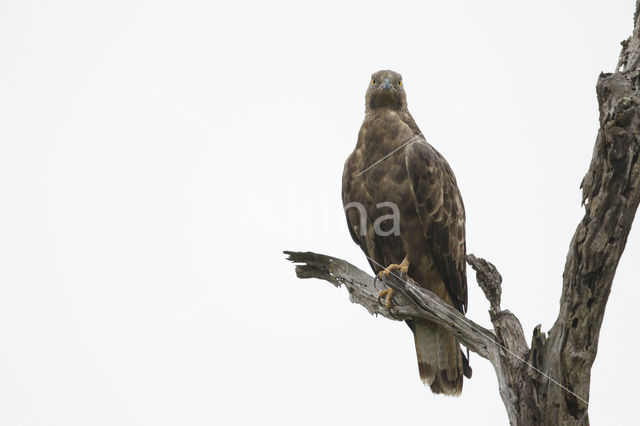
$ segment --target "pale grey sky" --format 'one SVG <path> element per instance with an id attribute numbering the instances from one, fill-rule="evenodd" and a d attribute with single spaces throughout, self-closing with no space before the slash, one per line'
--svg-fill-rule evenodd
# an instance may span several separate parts
<path id="1" fill-rule="evenodd" d="M 0 260 L 0 425 L 76 425 L 427 424 L 507 424 L 490 363 L 472 354 L 473 376 L 458 399 L 433 396 L 419 381 L 411 332 L 404 324 L 373 318 L 326 282 L 297 280 L 281 250 L 311 250 L 339 256 L 367 270 L 366 258 L 349 238 L 339 197 L 343 162 L 353 148 L 364 111 L 364 95 L 371 72 L 387 67 L 402 73 L 411 112 L 430 143 L 446 156 L 457 176 L 467 210 L 468 250 L 493 262 L 503 274 L 503 305 L 518 315 L 528 337 L 537 323 L 549 329 L 557 312 L 564 261 L 571 236 L 583 212 L 578 187 L 591 158 L 598 122 L 595 82 L 599 73 L 615 69 L 620 43 L 632 30 L 633 1 L 338 2 L 307 4 L 300 2 L 113 1 L 109 2 L 9 0 L 0 4 Z M 626 337 L 636 324 L 640 235 L 633 229 L 619 267 L 605 317 L 592 377 L 591 416 L 593 425 L 632 424 L 636 419 L 638 369 L 633 366 L 640 343 Z M 486 301 L 471 278 L 468 316 L 489 327 Z"/>

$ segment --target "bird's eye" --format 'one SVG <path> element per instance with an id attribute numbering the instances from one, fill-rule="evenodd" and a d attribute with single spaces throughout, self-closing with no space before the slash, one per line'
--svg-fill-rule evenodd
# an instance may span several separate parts
<path id="1" fill-rule="evenodd" d="M 402 81 L 398 81 L 398 85 L 401 86 L 402 85 Z"/>
<path id="2" fill-rule="evenodd" d="M 371 81 L 371 85 L 375 85 L 375 81 L 373 78 Z"/>

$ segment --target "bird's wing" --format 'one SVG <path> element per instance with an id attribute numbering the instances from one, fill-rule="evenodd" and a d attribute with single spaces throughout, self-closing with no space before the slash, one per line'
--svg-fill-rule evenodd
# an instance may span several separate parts
<path id="1" fill-rule="evenodd" d="M 428 242 L 428 247 L 456 308 L 464 314 L 467 306 L 467 289 L 465 255 L 466 251 L 465 232 L 465 215 L 463 202 L 453 172 L 444 158 L 430 145 L 422 139 L 408 145 L 405 161 L 416 203 L 416 211 L 422 223 L 422 231 Z"/>
<path id="2" fill-rule="evenodd" d="M 369 197 L 365 187 L 360 180 L 354 180 L 353 177 L 356 171 L 351 163 L 351 157 L 349 157 L 345 164 L 342 179 L 342 197 L 348 228 L 353 241 L 363 250 L 372 269 L 376 274 L 380 271 L 389 263 L 382 251 L 382 247 L 378 239 L 379 238 L 367 225 L 371 219 L 363 205 L 359 202 L 352 203 L 356 200 L 360 201 L 365 200 Z"/>

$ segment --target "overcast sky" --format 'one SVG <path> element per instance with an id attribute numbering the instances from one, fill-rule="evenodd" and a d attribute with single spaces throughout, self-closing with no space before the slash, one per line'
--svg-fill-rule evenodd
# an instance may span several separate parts
<path id="1" fill-rule="evenodd" d="M 427 138 L 450 162 L 466 204 L 468 251 L 494 262 L 504 277 L 502 306 L 518 315 L 528 338 L 537 323 L 549 330 L 557 313 L 563 267 L 571 237 L 581 216 L 579 185 L 590 159 L 599 123 L 595 86 L 600 71 L 614 71 L 621 42 L 632 32 L 633 0 L 390 2 L 243 2 L 115 0 L 111 2 L 6 0 L 0 8 L 0 425 L 196 425 L 309 424 L 428 425 L 508 424 L 490 363 L 472 354 L 473 379 L 465 381 L 461 398 L 435 397 L 419 380 L 411 332 L 404 324 L 372 317 L 327 282 L 298 280 L 281 250 L 310 250 L 338 256 L 368 270 L 367 260 L 348 235 L 340 198 L 342 165 L 354 146 L 364 112 L 364 96 L 371 73 L 385 67 L 403 73 L 410 111 Z M 594 425 L 637 423 L 638 341 L 636 333 L 640 234 L 633 229 L 611 292 L 592 376 L 590 416 Z M 470 276 L 468 317 L 489 328 L 488 304 Z"/>

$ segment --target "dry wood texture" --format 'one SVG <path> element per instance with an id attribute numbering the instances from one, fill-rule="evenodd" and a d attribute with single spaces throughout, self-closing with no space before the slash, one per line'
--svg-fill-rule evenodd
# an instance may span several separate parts
<path id="1" fill-rule="evenodd" d="M 596 356 L 600 329 L 616 269 L 625 246 L 640 199 L 640 0 L 637 0 L 633 34 L 624 42 L 616 72 L 600 74 L 596 88 L 600 114 L 600 126 L 589 170 L 581 183 L 585 213 L 572 239 L 566 261 L 559 314 L 552 328 L 546 334 L 536 327 L 529 347 L 518 319 L 510 312 L 500 308 L 501 276 L 493 265 L 472 255 L 467 255 L 467 261 L 476 272 L 477 280 L 490 303 L 490 317 L 495 330 L 486 330 L 441 301 L 436 295 L 413 284 L 400 276 L 389 276 L 382 283 L 344 260 L 308 252 L 287 252 L 291 261 L 297 263 L 296 272 L 299 278 L 319 278 L 347 288 L 352 302 L 362 304 L 369 312 L 393 319 L 427 318 L 450 330 L 466 347 L 492 362 L 498 379 L 501 394 L 511 425 L 589 425 L 588 405 L 591 368 Z M 396 289 L 397 293 L 392 316 L 378 301 L 378 293 L 386 286 Z"/>

